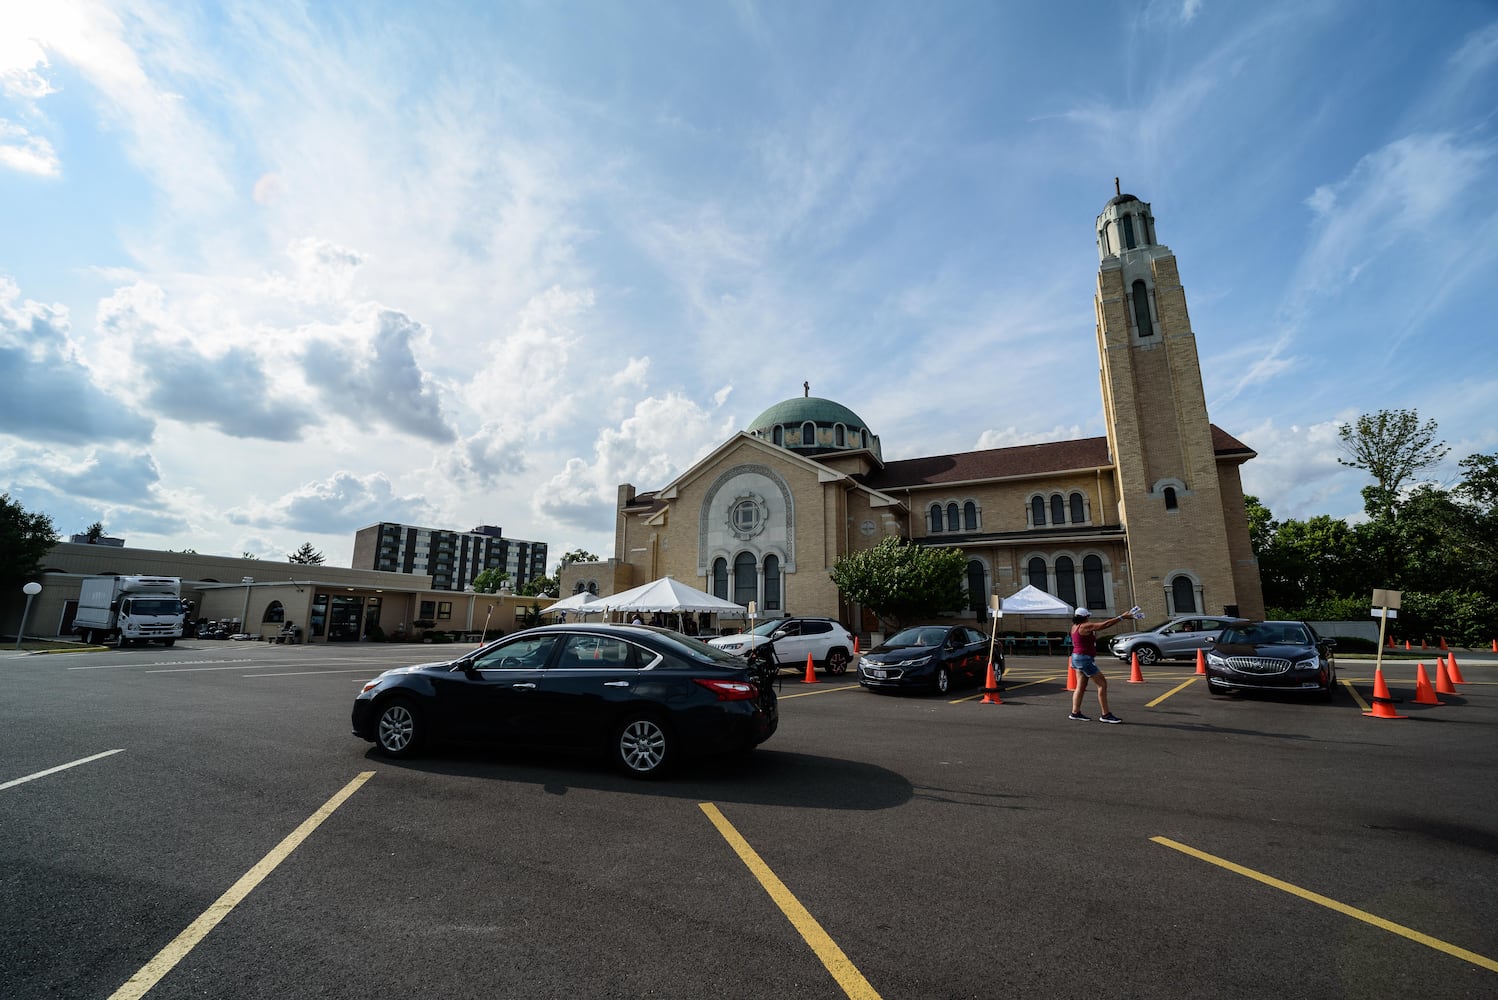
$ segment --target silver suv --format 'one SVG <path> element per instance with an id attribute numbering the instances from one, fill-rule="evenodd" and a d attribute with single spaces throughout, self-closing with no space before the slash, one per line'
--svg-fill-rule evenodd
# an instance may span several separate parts
<path id="1" fill-rule="evenodd" d="M 1140 666 L 1147 666 L 1166 659 L 1194 659 L 1208 638 L 1216 638 L 1225 626 L 1246 620 L 1240 618 L 1216 616 L 1189 615 L 1176 617 L 1146 630 L 1118 635 L 1111 639 L 1109 648 L 1113 655 L 1126 662 L 1137 653 Z"/>
<path id="2" fill-rule="evenodd" d="M 749 632 L 708 639 L 710 645 L 751 659 L 768 656 L 776 666 L 793 667 L 804 665 L 809 654 L 815 662 L 821 664 L 828 674 L 840 675 L 846 672 L 852 654 L 853 637 L 841 623 L 829 618 L 790 617 L 765 620 Z"/>

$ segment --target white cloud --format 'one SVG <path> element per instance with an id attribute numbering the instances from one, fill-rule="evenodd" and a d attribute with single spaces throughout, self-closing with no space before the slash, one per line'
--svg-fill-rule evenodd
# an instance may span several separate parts
<path id="1" fill-rule="evenodd" d="M 0 166 L 7 167 L 16 171 L 46 177 L 57 177 L 61 171 L 60 163 L 53 147 L 47 139 L 30 133 L 26 128 L 4 119 L 0 119 Z"/>
<path id="2" fill-rule="evenodd" d="M 359 528 L 382 521 L 426 524 L 438 516 L 434 508 L 424 497 L 397 495 L 390 480 L 381 473 L 367 474 L 339 471 L 322 480 L 305 483 L 274 501 L 241 506 L 232 509 L 226 514 L 233 523 L 267 528 L 282 527 L 305 532 L 350 535 Z"/>

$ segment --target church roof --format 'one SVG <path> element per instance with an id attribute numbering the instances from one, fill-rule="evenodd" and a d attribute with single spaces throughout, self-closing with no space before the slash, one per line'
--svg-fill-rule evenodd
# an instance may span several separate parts
<path id="1" fill-rule="evenodd" d="M 805 396 L 788 399 L 771 406 L 752 421 L 746 430 L 753 431 L 769 428 L 777 424 L 796 425 L 809 421 L 819 425 L 834 425 L 840 423 L 853 428 L 868 429 L 867 425 L 863 419 L 846 406 L 829 399 Z"/>
<path id="2" fill-rule="evenodd" d="M 1117 195 L 1108 202 L 1108 206 L 1115 206 L 1130 202 L 1139 202 L 1140 200 L 1134 194 L 1122 193 Z"/>
<path id="3" fill-rule="evenodd" d="M 1108 453 L 1106 436 L 1065 441 L 984 450 L 890 462 L 881 469 L 856 479 L 865 486 L 882 491 L 982 480 L 1019 478 L 1110 467 L 1113 463 Z M 1211 425 L 1214 451 L 1218 457 L 1245 460 L 1255 455 L 1251 449 L 1215 425 Z"/>

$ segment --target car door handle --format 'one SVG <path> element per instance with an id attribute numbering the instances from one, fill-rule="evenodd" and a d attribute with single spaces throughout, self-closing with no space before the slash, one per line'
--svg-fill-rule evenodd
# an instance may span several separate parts
<path id="1" fill-rule="evenodd" d="M 629 687 L 629 681 L 618 680 L 620 681 L 614 681 L 604 682 L 603 686 L 616 687 Z"/>
<path id="2" fill-rule="evenodd" d="M 532 690 L 536 688 L 536 684 L 533 682 L 517 682 L 512 685 L 512 689 L 519 690 Z"/>

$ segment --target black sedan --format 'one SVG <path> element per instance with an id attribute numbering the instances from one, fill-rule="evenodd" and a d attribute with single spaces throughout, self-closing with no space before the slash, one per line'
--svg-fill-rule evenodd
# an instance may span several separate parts
<path id="1" fill-rule="evenodd" d="M 903 629 L 859 657 L 858 680 L 861 686 L 876 691 L 919 689 L 944 694 L 955 684 L 975 682 L 980 685 L 986 682 L 990 652 L 990 640 L 982 632 L 964 625 L 926 625 Z M 1003 674 L 1004 662 L 1000 650 L 996 647 L 992 651 L 995 680 Z"/>
<path id="2" fill-rule="evenodd" d="M 1212 695 L 1225 695 L 1244 690 L 1264 690 L 1314 693 L 1328 701 L 1336 690 L 1336 668 L 1333 653 L 1335 640 L 1319 636 L 1308 623 L 1297 621 L 1260 621 L 1231 624 L 1206 644 L 1205 665 L 1207 688 Z"/>
<path id="3" fill-rule="evenodd" d="M 605 749 L 628 775 L 655 778 L 682 756 L 748 750 L 772 736 L 779 722 L 776 697 L 769 680 L 742 659 L 670 630 L 640 626 L 569 624 L 531 629 L 490 643 L 453 660 L 392 669 L 366 684 L 353 703 L 353 734 L 371 742 L 386 756 L 404 759 L 441 740 Z"/>

